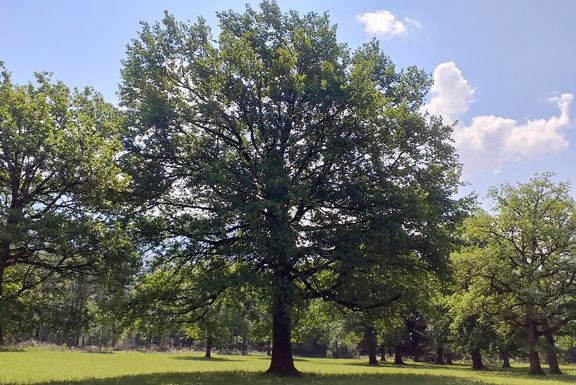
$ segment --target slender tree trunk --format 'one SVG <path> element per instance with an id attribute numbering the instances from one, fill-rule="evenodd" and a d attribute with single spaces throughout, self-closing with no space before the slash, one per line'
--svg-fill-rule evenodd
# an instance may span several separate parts
<path id="1" fill-rule="evenodd" d="M 402 358 L 402 355 L 400 347 L 395 347 L 394 362 L 395 365 L 405 365 L 405 363 Z"/>
<path id="2" fill-rule="evenodd" d="M 299 371 L 295 368 L 292 351 L 291 332 L 291 317 L 290 313 L 292 304 L 291 294 L 292 284 L 289 280 L 281 276 L 276 276 L 276 284 L 272 320 L 272 354 L 271 363 L 267 373 L 277 375 L 283 377 L 296 376 L 300 375 Z"/>
<path id="3" fill-rule="evenodd" d="M 247 355 L 247 348 L 246 337 L 244 336 L 242 336 L 241 351 L 241 355 Z"/>
<path id="4" fill-rule="evenodd" d="M 449 365 L 453 365 L 452 356 L 453 355 L 449 352 L 448 351 L 445 355 L 446 364 Z"/>
<path id="5" fill-rule="evenodd" d="M 364 334 L 365 344 L 369 360 L 369 365 L 378 365 L 377 352 L 377 342 L 375 334 L 373 325 L 370 321 L 366 321 L 364 327 Z"/>
<path id="6" fill-rule="evenodd" d="M 380 362 L 386 362 L 386 347 L 383 342 L 379 347 L 380 357 Z"/>
<path id="7" fill-rule="evenodd" d="M 9 246 L 6 241 L 1 245 L 0 256 L 0 308 L 4 300 L 3 294 L 4 290 L 4 277 L 6 265 L 5 264 L 8 257 L 9 250 Z M 0 347 L 5 345 L 4 326 L 4 320 L 0 315 Z"/>
<path id="8" fill-rule="evenodd" d="M 444 359 L 444 347 L 441 343 L 437 348 L 435 359 L 434 363 L 437 364 L 443 365 L 446 363 Z"/>
<path id="9" fill-rule="evenodd" d="M 211 358 L 211 353 L 213 345 L 213 337 L 211 332 L 209 331 L 207 334 L 206 347 L 205 354 L 205 358 Z"/>
<path id="10" fill-rule="evenodd" d="M 533 321 L 529 321 L 527 328 L 527 336 L 529 351 L 529 361 L 530 365 L 529 374 L 534 375 L 544 375 L 544 372 L 541 367 L 540 360 L 536 347 L 538 341 L 538 337 L 537 324 Z"/>
<path id="11" fill-rule="evenodd" d="M 501 355 L 503 362 L 501 367 L 504 368 L 511 368 L 510 359 L 508 354 L 506 353 L 502 353 Z"/>
<path id="12" fill-rule="evenodd" d="M 475 347 L 471 349 L 472 369 L 475 370 L 483 370 L 487 369 L 483 363 L 482 360 L 480 349 L 476 347 Z"/>
<path id="13" fill-rule="evenodd" d="M 546 343 L 547 353 L 547 359 L 549 367 L 549 373 L 552 374 L 562 374 L 562 373 L 559 367 L 557 356 L 553 334 L 550 331 L 544 334 Z"/>

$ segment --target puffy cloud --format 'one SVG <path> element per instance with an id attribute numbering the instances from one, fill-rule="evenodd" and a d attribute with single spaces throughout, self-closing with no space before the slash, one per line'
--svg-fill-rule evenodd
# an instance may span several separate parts
<path id="1" fill-rule="evenodd" d="M 493 173 L 499 173 L 504 163 L 513 160 L 530 159 L 555 154 L 564 150 L 570 145 L 563 131 L 571 124 L 570 113 L 570 108 L 574 98 L 574 94 L 566 93 L 558 97 L 550 98 L 547 102 L 556 103 L 559 109 L 559 115 L 543 119 L 528 120 L 524 124 L 512 119 L 490 115 L 476 116 L 472 118 L 471 123 L 467 125 L 460 122 L 455 128 L 453 136 L 457 148 L 466 169 L 471 167 L 478 168 L 489 167 Z M 449 121 L 456 119 L 468 111 L 474 96 L 474 90 L 468 83 L 453 61 L 437 65 L 433 73 L 433 85 L 431 89 L 432 98 L 423 108 L 433 115 L 440 115 Z"/>
<path id="2" fill-rule="evenodd" d="M 429 102 L 422 108 L 433 115 L 441 115 L 447 120 L 453 120 L 457 117 L 467 112 L 474 96 L 474 90 L 463 77 L 461 72 L 457 67 L 455 63 L 450 61 L 438 65 L 433 72 L 433 84 L 430 90 L 432 97 Z"/>
<path id="3" fill-rule="evenodd" d="M 470 125 L 466 126 L 460 125 L 456 127 L 454 134 L 455 144 L 465 160 L 491 165 L 493 172 L 498 173 L 505 161 L 527 159 L 559 153 L 567 148 L 569 143 L 561 129 L 570 125 L 570 107 L 574 96 L 567 93 L 549 100 L 556 103 L 560 111 L 559 115 L 544 119 L 530 120 L 523 124 L 513 119 L 508 119 L 490 115 L 474 117 Z"/>
<path id="4" fill-rule="evenodd" d="M 419 29 L 423 28 L 422 27 L 421 23 L 414 19 L 406 18 L 402 21 L 397 18 L 394 14 L 387 10 L 378 10 L 373 12 L 367 12 L 356 16 L 357 20 L 364 24 L 364 28 L 367 33 L 386 39 L 391 39 L 398 36 L 402 37 L 407 35 L 409 26 Z"/>

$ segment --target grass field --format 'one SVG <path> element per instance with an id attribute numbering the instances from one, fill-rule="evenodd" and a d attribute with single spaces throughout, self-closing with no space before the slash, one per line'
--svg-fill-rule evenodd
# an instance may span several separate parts
<path id="1" fill-rule="evenodd" d="M 130 385 L 225 385 L 272 385 L 276 384 L 323 385 L 389 385 L 393 384 L 456 385 L 489 384 L 531 385 L 576 384 L 576 366 L 563 366 L 565 375 L 534 378 L 527 376 L 525 367 L 508 370 L 495 368 L 484 372 L 472 372 L 466 365 L 440 366 L 421 363 L 398 367 L 388 364 L 370 368 L 363 360 L 297 359 L 297 368 L 306 374 L 301 378 L 291 379 L 281 379 L 261 374 L 267 368 L 268 358 L 264 356 L 220 356 L 207 360 L 198 355 L 184 354 L 122 352 L 110 353 L 90 353 L 74 351 L 60 351 L 32 349 L 23 351 L 0 352 L 0 384 L 85 385 L 123 384 Z"/>

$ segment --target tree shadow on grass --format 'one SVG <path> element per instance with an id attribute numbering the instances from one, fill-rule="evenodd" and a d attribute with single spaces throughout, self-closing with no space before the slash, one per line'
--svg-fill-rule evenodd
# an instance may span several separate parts
<path id="1" fill-rule="evenodd" d="M 417 363 L 405 362 L 404 364 L 398 365 L 391 362 L 381 362 L 377 365 L 371 365 L 367 362 L 356 362 L 346 363 L 346 365 L 355 366 L 366 367 L 379 368 L 377 367 L 386 368 L 392 368 L 421 369 L 443 369 L 453 371 L 467 371 L 471 370 L 471 366 L 466 364 L 460 364 L 446 365 L 421 362 Z M 342 363 L 335 362 L 335 364 L 339 364 L 342 365 Z"/>
<path id="2" fill-rule="evenodd" d="M 35 385 L 393 385 L 397 384 L 410 385 L 460 385 L 505 384 L 505 377 L 491 382 L 487 379 L 479 379 L 450 376 L 423 374 L 371 374 L 337 375 L 306 374 L 302 377 L 294 378 L 280 378 L 260 373 L 246 372 L 191 372 L 189 373 L 164 373 L 141 375 L 130 375 L 110 378 L 81 380 L 77 381 L 56 381 L 39 383 Z M 576 382 L 576 376 L 567 376 L 563 377 L 545 377 L 539 378 L 544 382 L 551 380 L 572 383 Z"/>
<path id="3" fill-rule="evenodd" d="M 183 360 L 197 361 L 212 362 L 224 362 L 241 361 L 241 360 L 223 357 L 214 357 L 208 358 L 201 356 L 194 356 L 182 355 L 184 356 L 179 356 L 171 357 L 172 359 Z"/>

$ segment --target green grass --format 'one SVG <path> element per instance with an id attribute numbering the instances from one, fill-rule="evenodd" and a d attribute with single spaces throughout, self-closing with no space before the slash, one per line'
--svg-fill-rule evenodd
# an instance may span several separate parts
<path id="1" fill-rule="evenodd" d="M 0 352 L 0 384 L 87 385 L 121 384 L 126 385 L 225 385 L 273 385 L 277 384 L 322 385 L 389 385 L 393 384 L 446 385 L 498 384 L 515 385 L 548 385 L 576 383 L 576 366 L 563 366 L 565 376 L 527 377 L 525 366 L 510 370 L 494 369 L 483 372 L 472 372 L 466 365 L 440 366 L 425 364 L 415 364 L 399 367 L 388 364 L 370 368 L 363 360 L 297 359 L 297 368 L 305 374 L 303 378 L 281 379 L 262 374 L 269 362 L 266 356 L 218 356 L 211 360 L 206 360 L 198 355 L 183 354 L 122 352 L 104 354 L 73 351 L 31 350 Z"/>

